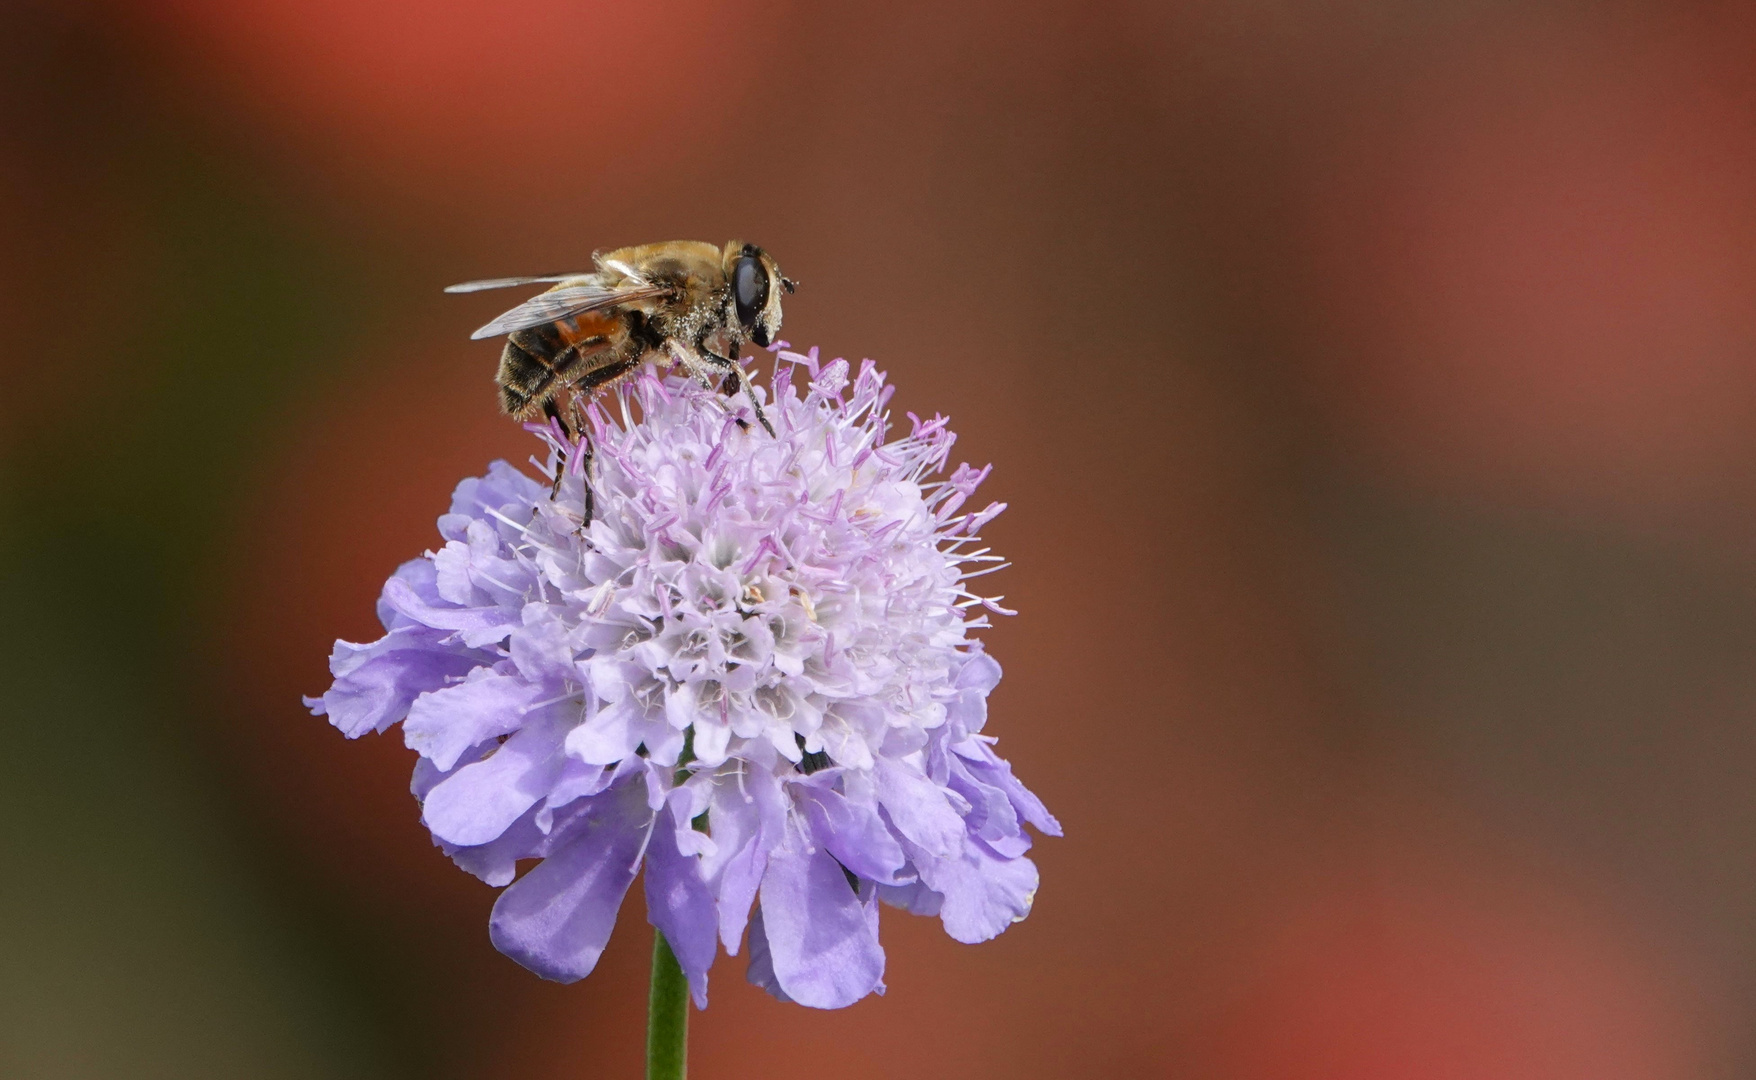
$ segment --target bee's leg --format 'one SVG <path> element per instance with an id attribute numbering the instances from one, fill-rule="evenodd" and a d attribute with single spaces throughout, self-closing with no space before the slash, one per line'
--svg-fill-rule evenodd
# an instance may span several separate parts
<path id="1" fill-rule="evenodd" d="M 558 425 L 564 437 L 571 438 L 571 432 L 566 422 L 561 416 L 553 396 L 544 402 L 543 411 L 546 418 Z M 567 456 L 565 448 L 557 449 L 556 467 L 551 490 L 550 500 L 555 502 L 563 481 Z M 589 483 L 587 489 L 587 498 L 589 499 Z"/>
<path id="2" fill-rule="evenodd" d="M 775 430 L 765 414 L 761 403 L 754 393 L 747 374 L 741 365 L 734 363 L 733 367 L 734 375 L 738 385 L 743 391 L 753 410 L 757 420 L 771 437 L 775 437 Z"/>
<path id="3" fill-rule="evenodd" d="M 590 438 L 586 437 L 581 444 L 582 494 L 582 530 L 590 524 L 594 517 L 595 503 L 591 472 L 594 456 Z"/>
<path id="4" fill-rule="evenodd" d="M 707 362 L 699 352 L 690 348 L 678 339 L 667 339 L 667 350 L 674 363 L 683 368 L 688 375 L 709 390 L 715 389 L 715 382 Z"/>
<path id="5" fill-rule="evenodd" d="M 747 374 L 741 363 L 734 359 L 717 355 L 704 348 L 703 353 L 712 364 L 733 380 L 735 392 L 742 391 L 751 405 L 756 418 L 771 437 L 775 435 L 775 430 L 765 415 L 762 406 L 753 391 Z"/>
<path id="6" fill-rule="evenodd" d="M 586 431 L 589 425 L 587 410 L 591 402 L 591 398 L 583 398 L 579 393 L 575 392 L 569 395 L 568 414 L 574 429 L 581 432 Z"/>
<path id="7" fill-rule="evenodd" d="M 573 384 L 575 404 L 581 398 L 590 401 L 599 390 L 636 370 L 640 363 L 639 355 L 613 360 L 590 370 L 579 376 Z M 594 455 L 589 437 L 581 443 L 583 482 L 583 517 L 582 528 L 589 525 L 594 516 L 595 504 L 591 472 Z M 586 430 L 582 422 L 581 431 Z"/>
<path id="8" fill-rule="evenodd" d="M 580 461 L 583 478 L 583 525 L 588 525 L 593 518 L 594 503 L 590 472 L 593 454 L 590 438 L 583 438 L 580 443 Z M 567 456 L 565 448 L 557 451 L 556 468 L 550 498 L 552 502 L 557 499 L 565 476 Z M 544 414 L 559 426 L 564 436 L 570 439 L 573 433 L 566 420 L 561 417 L 559 408 L 552 397 L 544 405 Z M 576 422 L 581 433 L 585 431 L 583 422 L 577 420 L 576 397 L 570 404 L 574 406 L 571 410 L 576 414 Z"/>

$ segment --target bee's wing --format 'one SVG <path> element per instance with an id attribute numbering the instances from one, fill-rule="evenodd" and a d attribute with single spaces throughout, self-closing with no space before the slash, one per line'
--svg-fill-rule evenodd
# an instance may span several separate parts
<path id="1" fill-rule="evenodd" d="M 590 277 L 591 272 L 580 272 L 478 280 L 448 286 L 442 291 L 452 294 L 459 294 L 539 283 L 550 283 Z"/>
<path id="2" fill-rule="evenodd" d="M 638 300 L 659 297 L 667 292 L 666 287 L 646 284 L 627 284 L 609 288 L 597 285 L 568 286 L 544 292 L 511 309 L 473 333 L 471 337 L 475 340 L 507 334 L 523 329 L 553 322 L 580 314 Z"/>

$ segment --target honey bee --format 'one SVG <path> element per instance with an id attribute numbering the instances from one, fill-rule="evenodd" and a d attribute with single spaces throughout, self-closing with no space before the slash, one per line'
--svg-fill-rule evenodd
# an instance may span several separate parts
<path id="1" fill-rule="evenodd" d="M 761 347 L 771 344 L 782 323 L 781 294 L 794 292 L 796 283 L 782 276 L 773 258 L 759 247 L 734 240 L 720 247 L 705 242 L 673 241 L 628 247 L 594 254 L 595 271 L 473 281 L 447 287 L 448 294 L 553 282 L 552 286 L 473 332 L 472 341 L 507 334 L 496 379 L 504 412 L 525 421 L 543 414 L 568 429 L 560 411 L 564 398 L 578 424 L 579 404 L 652 362 L 675 364 L 708 388 L 745 393 L 760 424 L 774 434 L 738 358 L 746 337 Z"/>

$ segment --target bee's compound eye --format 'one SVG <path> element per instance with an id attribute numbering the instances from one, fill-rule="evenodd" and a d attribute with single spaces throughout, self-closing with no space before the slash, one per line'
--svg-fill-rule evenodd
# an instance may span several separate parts
<path id="1" fill-rule="evenodd" d="M 768 283 L 766 275 L 758 259 L 750 256 L 742 256 L 735 261 L 732 277 L 732 288 L 738 320 L 745 328 L 755 328 L 757 321 L 767 302 Z"/>

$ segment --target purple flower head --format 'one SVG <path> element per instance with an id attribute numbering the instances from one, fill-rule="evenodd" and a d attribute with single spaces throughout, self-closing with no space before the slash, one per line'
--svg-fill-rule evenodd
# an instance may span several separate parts
<path id="1" fill-rule="evenodd" d="M 620 424 L 591 409 L 595 519 L 582 531 L 583 456 L 554 429 L 531 428 L 567 466 L 558 492 L 501 461 L 459 486 L 439 526 L 445 547 L 399 567 L 378 602 L 386 636 L 369 645 L 336 643 L 331 690 L 307 703 L 351 738 L 402 722 L 407 745 L 421 753 L 411 784 L 436 843 L 461 867 L 503 890 L 489 919 L 493 944 L 537 974 L 567 982 L 589 974 L 606 944 L 624 895 L 644 863 L 648 919 L 668 938 L 701 1007 L 719 943 L 734 955 L 749 927 L 750 979 L 784 1000 L 835 1009 L 883 988 L 877 900 L 939 918 L 957 941 L 986 941 L 1028 914 L 1038 881 L 1023 823 L 1057 836 L 1060 827 L 983 735 L 987 697 L 1001 670 L 970 634 L 1003 607 L 971 591 L 969 579 L 1000 563 L 979 543 L 978 530 L 1004 507 L 964 508 L 986 471 L 962 465 L 940 480 L 954 437 L 940 416 L 887 443 L 886 378 L 867 360 L 854 378 L 845 360 L 822 365 L 811 355 L 780 351 L 767 405 L 777 435 L 738 423 L 732 402 L 691 382 L 647 374 L 619 395 Z M 518 859 L 542 860 L 514 881 Z"/>

